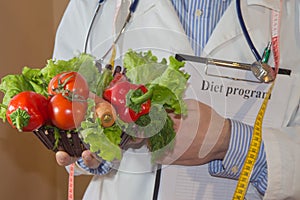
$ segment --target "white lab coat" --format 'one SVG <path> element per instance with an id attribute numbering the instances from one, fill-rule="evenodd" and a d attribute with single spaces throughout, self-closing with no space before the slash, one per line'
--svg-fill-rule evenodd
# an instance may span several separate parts
<path id="1" fill-rule="evenodd" d="M 284 114 L 285 118 L 280 129 L 270 128 L 263 128 L 263 138 L 266 151 L 268 167 L 268 187 L 264 199 L 300 199 L 300 187 L 297 182 L 300 178 L 300 156 L 296 153 L 300 153 L 300 116 L 299 107 L 300 91 L 298 87 L 300 83 L 300 39 L 299 16 L 300 0 L 284 0 L 280 38 L 280 67 L 292 69 L 292 86 L 287 108 Z M 118 55 L 125 53 L 127 49 L 142 50 L 151 49 L 157 55 L 164 57 L 178 52 L 192 54 L 193 52 L 170 2 L 166 0 L 140 0 L 138 7 L 127 30 L 118 43 Z M 119 172 L 102 177 L 95 176 L 87 189 L 84 199 L 93 200 L 103 199 L 108 200 L 144 200 L 152 199 L 155 175 L 147 151 L 143 148 L 138 150 L 130 150 L 124 153 L 124 157 L 121 163 Z M 87 30 L 97 4 L 98 0 L 71 0 L 58 29 L 53 57 L 59 59 L 68 59 L 74 56 L 76 51 L 82 52 Z M 222 59 L 250 62 L 255 60 L 247 45 L 238 22 L 234 1 L 224 15 L 214 31 L 204 50 L 203 54 Z M 121 10 L 116 9 L 117 1 L 107 0 L 95 22 L 89 41 L 87 52 L 100 58 L 111 45 L 114 34 L 118 32 L 123 24 L 122 19 L 122 13 L 127 11 L 129 7 L 123 6 L 127 1 L 122 1 Z M 262 50 L 270 39 L 270 21 L 271 9 L 279 9 L 279 0 L 268 1 L 264 0 L 248 0 L 242 4 L 242 11 L 250 34 L 257 49 Z M 208 176 L 207 183 L 212 179 L 221 179 Z M 207 170 L 207 166 L 203 165 L 199 170 Z M 273 65 L 273 56 L 269 63 Z M 225 188 L 230 191 L 235 188 Z M 253 199 L 250 193 L 248 199 Z M 116 18 L 116 26 L 113 25 Z"/>

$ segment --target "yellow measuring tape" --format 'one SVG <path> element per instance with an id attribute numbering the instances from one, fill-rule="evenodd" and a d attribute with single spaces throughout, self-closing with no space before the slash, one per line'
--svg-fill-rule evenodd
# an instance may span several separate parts
<path id="1" fill-rule="evenodd" d="M 262 141 L 262 125 L 263 119 L 268 102 L 275 83 L 275 81 L 273 81 L 262 104 L 255 121 L 254 126 L 252 138 L 248 152 L 237 184 L 235 192 L 233 196 L 233 200 L 244 200 L 248 186 L 250 181 L 250 177 L 259 152 Z M 280 61 L 279 40 L 280 18 L 282 7 L 283 0 L 280 0 L 280 7 L 279 11 L 275 10 L 272 11 L 271 25 L 272 29 L 272 43 L 274 59 L 275 68 L 275 72 L 278 73 L 279 61 Z"/>
<path id="2" fill-rule="evenodd" d="M 268 102 L 270 96 L 275 82 L 273 81 L 267 93 L 261 106 L 255 121 L 252 138 L 246 158 L 237 184 L 235 192 L 233 196 L 233 200 L 243 200 L 246 194 L 247 189 L 249 184 L 251 172 L 252 172 L 253 168 L 259 152 L 262 140 L 262 125 L 263 119 Z"/>

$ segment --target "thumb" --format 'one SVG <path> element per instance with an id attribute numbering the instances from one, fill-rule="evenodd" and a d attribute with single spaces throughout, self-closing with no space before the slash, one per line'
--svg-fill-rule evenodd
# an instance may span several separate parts
<path id="1" fill-rule="evenodd" d="M 72 157 L 67 153 L 64 151 L 57 151 L 55 157 L 56 155 L 56 160 L 58 164 L 58 165 L 63 166 L 67 166 L 73 163 L 78 159 L 74 157 Z"/>
<path id="2" fill-rule="evenodd" d="M 88 167 L 93 169 L 98 168 L 101 162 L 101 158 L 97 157 L 97 155 L 96 155 L 90 151 L 88 150 L 86 150 L 82 152 L 82 158 L 84 162 L 84 164 Z"/>

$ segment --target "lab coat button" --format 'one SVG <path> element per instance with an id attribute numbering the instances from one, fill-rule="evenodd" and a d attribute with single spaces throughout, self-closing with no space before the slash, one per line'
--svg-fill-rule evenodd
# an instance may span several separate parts
<path id="1" fill-rule="evenodd" d="M 197 9 L 195 13 L 196 16 L 198 17 L 202 15 L 202 11 L 199 9 Z"/>

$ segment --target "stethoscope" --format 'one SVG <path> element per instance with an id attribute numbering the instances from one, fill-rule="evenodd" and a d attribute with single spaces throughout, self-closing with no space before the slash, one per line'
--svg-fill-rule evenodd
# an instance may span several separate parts
<path id="1" fill-rule="evenodd" d="M 100 59 L 96 60 L 96 64 L 99 66 L 101 66 L 103 64 L 104 60 L 109 54 L 118 41 L 121 35 L 125 32 L 126 28 L 129 23 L 133 13 L 134 13 L 137 7 L 139 0 L 133 0 L 129 8 L 129 12 L 123 25 L 109 49 L 106 52 Z M 84 45 L 84 51 L 82 52 L 86 53 L 87 49 L 87 46 L 94 22 L 97 16 L 102 5 L 105 1 L 106 0 L 99 0 L 93 17 L 89 27 L 88 30 Z"/>
<path id="2" fill-rule="evenodd" d="M 241 69 L 251 70 L 253 74 L 259 82 L 267 83 L 272 82 L 275 78 L 275 73 L 271 66 L 266 63 L 267 62 L 262 62 L 262 58 L 255 47 L 248 32 L 242 15 L 240 1 L 242 0 L 236 0 L 236 9 L 238 17 L 239 22 L 245 38 L 251 51 L 255 57 L 256 61 L 250 65 L 248 64 L 242 64 L 235 62 L 230 62 L 222 60 L 218 60 L 203 58 L 197 58 L 196 60 L 201 62 L 205 62 L 207 64 L 213 64 L 219 66 L 225 67 L 229 67 Z M 122 28 L 111 46 L 101 58 L 96 61 L 97 64 L 103 64 L 104 59 L 106 58 L 125 30 L 130 21 L 132 15 L 135 11 L 137 7 L 139 0 L 134 0 L 131 4 L 129 8 L 129 12 L 123 25 Z M 87 50 L 87 46 L 92 28 L 95 20 L 103 3 L 106 1 L 104 0 L 99 0 L 97 7 L 89 27 L 88 30 L 84 45 L 84 54 Z"/>
<path id="3" fill-rule="evenodd" d="M 271 46 L 271 43 L 269 43 L 264 52 L 265 54 L 261 57 L 254 45 L 247 30 L 241 11 L 240 0 L 236 0 L 236 9 L 238 17 L 239 22 L 244 36 L 248 44 L 250 49 L 254 56 L 256 60 L 255 62 L 251 64 L 235 62 L 236 61 L 229 61 L 223 60 L 204 57 L 195 56 L 182 54 L 176 54 L 175 56 L 177 60 L 182 61 L 190 61 L 195 62 L 202 63 L 206 64 L 206 66 L 215 66 L 231 68 L 242 70 L 250 70 L 256 79 L 255 80 L 238 78 L 228 76 L 218 75 L 208 73 L 208 67 L 206 67 L 206 72 L 205 70 L 206 75 L 224 78 L 228 78 L 233 80 L 237 80 L 253 82 L 268 83 L 272 82 L 275 78 L 275 73 L 272 67 L 267 64 L 268 59 Z M 284 71 L 284 73 L 290 74 L 287 70 L 283 69 L 279 69 L 279 71 Z"/>
<path id="4" fill-rule="evenodd" d="M 239 21 L 239 22 L 245 38 L 251 51 L 253 54 L 256 60 L 252 65 L 251 70 L 256 78 L 262 82 L 269 83 L 267 82 L 272 82 L 275 78 L 275 73 L 271 66 L 266 63 L 267 62 L 262 62 L 262 58 L 255 47 L 252 41 L 248 32 L 242 15 L 240 1 L 242 0 L 236 0 L 236 8 Z"/>

